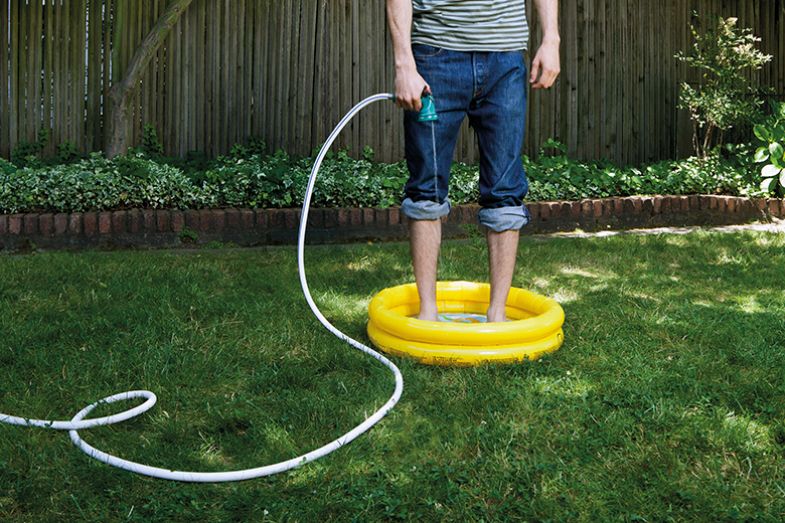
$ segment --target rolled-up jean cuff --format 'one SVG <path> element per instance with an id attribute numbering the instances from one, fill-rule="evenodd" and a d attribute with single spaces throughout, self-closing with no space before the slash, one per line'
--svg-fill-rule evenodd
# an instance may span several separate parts
<path id="1" fill-rule="evenodd" d="M 412 220 L 437 220 L 449 214 L 451 207 L 449 199 L 447 199 L 441 204 L 434 201 L 424 200 L 416 201 L 406 198 L 401 205 L 401 212 L 408 218 Z"/>
<path id="2" fill-rule="evenodd" d="M 530 219 L 530 215 L 527 208 L 523 205 L 519 206 L 514 206 L 495 208 L 484 208 L 479 211 L 479 220 L 480 224 L 496 232 L 501 232 L 509 230 L 519 230 L 529 223 Z"/>

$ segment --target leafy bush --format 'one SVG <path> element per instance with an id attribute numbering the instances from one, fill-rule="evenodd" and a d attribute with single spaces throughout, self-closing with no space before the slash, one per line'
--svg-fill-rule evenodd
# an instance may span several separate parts
<path id="1" fill-rule="evenodd" d="M 772 104 L 772 114 L 761 123 L 754 127 L 754 134 L 764 144 L 756 150 L 754 157 L 755 162 L 764 164 L 761 170 L 762 181 L 760 186 L 763 191 L 779 195 L 785 194 L 785 102 Z"/>
<path id="2" fill-rule="evenodd" d="M 683 82 L 680 97 L 680 107 L 689 110 L 694 126 L 693 144 L 697 155 L 705 157 L 715 143 L 722 144 L 722 136 L 724 132 L 739 124 L 751 122 L 759 112 L 762 102 L 746 73 L 747 69 L 758 70 L 772 58 L 754 47 L 760 40 L 748 29 L 737 29 L 737 18 L 718 18 L 715 26 L 701 35 L 693 24 L 691 28 L 694 43 L 690 54 L 677 53 L 677 59 L 695 68 L 700 72 L 702 83 L 697 88 Z"/>
<path id="3" fill-rule="evenodd" d="M 36 169 L 27 167 L 13 172 L 0 174 L 0 212 L 10 213 L 39 211 L 62 212 L 74 212 L 129 208 L 186 208 L 216 204 L 202 188 L 195 186 L 181 171 L 166 165 L 158 164 L 146 158 L 130 156 L 111 161 L 96 153 L 88 158 L 72 164 Z"/>
<path id="4" fill-rule="evenodd" d="M 54 156 L 44 157 L 43 151 L 50 142 L 51 133 L 50 129 L 42 128 L 39 131 L 35 142 L 20 141 L 11 152 L 11 163 L 14 169 L 27 167 L 32 168 L 38 168 L 46 166 L 53 166 L 71 163 L 75 162 L 85 157 L 77 150 L 76 145 L 69 141 L 62 142 L 56 146 L 56 153 Z M 4 168 L 1 163 L 8 163 L 0 157 L 0 168 Z"/>
<path id="5" fill-rule="evenodd" d="M 11 153 L 11 162 L 18 167 L 33 166 L 31 167 L 40 166 L 40 154 L 49 142 L 50 137 L 50 133 L 49 129 L 40 129 L 35 142 L 20 141 L 14 148 Z"/>
<path id="6" fill-rule="evenodd" d="M 639 168 L 633 167 L 620 168 L 607 162 L 579 162 L 569 159 L 564 153 L 564 148 L 560 147 L 557 154 L 552 156 L 541 154 L 536 162 L 524 157 L 524 163 L 530 182 L 529 200 L 544 200 L 594 198 L 643 194 L 716 194 L 754 195 L 756 190 L 753 171 L 745 154 L 736 152 L 728 159 L 715 154 L 706 158 L 695 157 L 676 161 L 671 160 L 663 161 Z"/>
<path id="7" fill-rule="evenodd" d="M 155 127 L 150 124 L 145 124 L 143 128 L 142 142 L 140 149 L 146 154 L 154 158 L 163 156 L 164 149 L 162 144 L 160 141 Z"/>
<path id="8" fill-rule="evenodd" d="M 76 145 L 69 141 L 65 141 L 57 146 L 57 156 L 56 154 L 57 163 L 62 164 L 72 163 L 81 157 L 81 156 L 76 147 Z"/>
<path id="9" fill-rule="evenodd" d="M 16 166 L 10 162 L 1 157 L 0 158 L 0 173 L 7 175 L 13 174 L 18 170 Z"/>
<path id="10" fill-rule="evenodd" d="M 7 162 L 0 162 L 0 212 L 65 212 L 133 208 L 300 207 L 314 158 L 295 158 L 281 151 L 265 155 L 263 142 L 233 147 L 231 154 L 212 160 L 196 157 L 189 159 L 154 158 L 139 149 L 110 161 L 97 152 L 72 164 L 18 168 Z M 757 172 L 749 148 L 728 146 L 728 157 L 713 156 L 661 162 L 639 168 L 615 166 L 607 162 L 580 162 L 567 158 L 563 144 L 550 140 L 536 161 L 524 156 L 523 162 L 530 181 L 529 200 L 577 199 L 639 194 L 682 194 L 709 193 L 751 195 L 759 193 Z M 323 163 L 312 204 L 321 207 L 385 207 L 400 204 L 408 174 L 405 162 L 389 164 L 372 162 L 373 152 L 367 149 L 361 159 L 353 159 L 344 151 L 330 153 Z M 479 173 L 478 166 L 455 163 L 452 169 L 450 196 L 454 204 L 477 202 Z M 204 169 L 197 169 L 194 158 L 204 163 Z"/>

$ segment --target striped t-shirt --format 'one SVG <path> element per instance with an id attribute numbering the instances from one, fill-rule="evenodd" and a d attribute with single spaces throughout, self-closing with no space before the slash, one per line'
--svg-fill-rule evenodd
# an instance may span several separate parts
<path id="1" fill-rule="evenodd" d="M 461 51 L 509 51 L 526 49 L 529 36 L 529 31 L 526 15 L 526 0 L 413 0 L 412 42 Z"/>

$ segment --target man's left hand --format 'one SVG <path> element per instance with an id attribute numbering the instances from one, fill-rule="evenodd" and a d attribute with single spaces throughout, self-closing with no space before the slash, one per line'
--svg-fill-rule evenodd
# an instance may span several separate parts
<path id="1" fill-rule="evenodd" d="M 544 41 L 538 50 L 533 62 L 531 70 L 530 81 L 533 89 L 546 89 L 551 87 L 560 73 L 559 41 Z"/>

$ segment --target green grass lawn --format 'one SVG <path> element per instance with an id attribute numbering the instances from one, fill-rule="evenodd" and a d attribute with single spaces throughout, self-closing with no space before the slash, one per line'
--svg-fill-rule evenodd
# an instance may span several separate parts
<path id="1" fill-rule="evenodd" d="M 431 368 L 397 358 L 407 383 L 401 403 L 380 424 L 352 444 L 319 461 L 283 475 L 236 484 L 188 485 L 143 478 L 93 462 L 73 447 L 65 433 L 0 426 L 0 521 L 372 521 L 398 519 L 426 521 L 783 521 L 785 507 L 785 237 L 759 233 L 716 234 L 703 232 L 680 236 L 622 236 L 587 239 L 524 239 L 515 284 L 558 298 L 566 311 L 565 342 L 561 350 L 533 364 L 471 368 Z M 249 250 L 57 253 L 0 257 L 0 412 L 47 418 L 68 418 L 88 403 L 117 392 L 144 387 L 159 395 L 159 404 L 149 413 L 122 425 L 82 432 L 88 442 L 123 457 L 170 468 L 215 471 L 259 466 L 296 456 L 341 435 L 387 399 L 394 385 L 387 369 L 332 337 L 311 315 L 300 292 L 293 248 Z M 408 248 L 404 243 L 309 247 L 307 255 L 313 293 L 329 318 L 346 333 L 365 341 L 365 308 L 374 291 L 410 280 Z M 445 243 L 440 276 L 444 279 L 487 280 L 485 246 L 480 239 Z"/>

